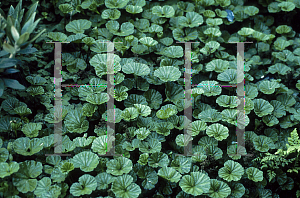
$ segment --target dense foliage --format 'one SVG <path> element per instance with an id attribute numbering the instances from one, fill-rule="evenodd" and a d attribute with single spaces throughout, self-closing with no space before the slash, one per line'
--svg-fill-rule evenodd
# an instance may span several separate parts
<path id="1" fill-rule="evenodd" d="M 78 0 L 20 1 L 1 1 L 0 18 L 0 175 L 0 197 L 107 197 L 133 198 L 138 197 L 174 198 L 201 197 L 223 198 L 228 197 L 300 197 L 300 167 L 299 163 L 300 143 L 299 135 L 300 111 L 300 51 L 299 0 L 280 1 L 206 0 L 181 1 L 109 0 Z M 62 84 L 94 85 L 107 84 L 107 41 L 114 42 L 114 90 L 109 90 L 104 86 L 92 86 L 62 87 L 62 107 L 54 107 L 54 45 L 45 42 L 70 42 L 62 44 Z M 192 119 L 187 124 L 184 113 L 185 105 L 185 66 L 185 44 L 180 42 L 196 42 L 191 44 L 192 84 L 203 85 L 192 88 Z M 228 42 L 253 42 L 245 44 L 245 113 L 236 109 L 241 102 L 236 95 L 236 88 L 222 85 L 232 85 L 242 82 L 237 73 L 237 45 Z M 103 156 L 112 148 L 107 139 L 107 116 L 115 114 L 115 151 L 118 156 Z M 72 156 L 44 156 L 53 153 L 57 142 L 54 136 L 54 124 L 62 122 L 62 153 Z M 236 145 L 236 127 L 245 127 L 246 148 Z M 194 142 L 192 148 L 194 156 L 184 156 L 184 147 L 190 141 Z M 106 104 L 109 97 L 114 97 L 115 111 L 107 111 Z M 60 115 L 54 114 L 56 108 L 62 108 Z M 187 125 L 188 134 L 184 136 L 184 129 Z"/>

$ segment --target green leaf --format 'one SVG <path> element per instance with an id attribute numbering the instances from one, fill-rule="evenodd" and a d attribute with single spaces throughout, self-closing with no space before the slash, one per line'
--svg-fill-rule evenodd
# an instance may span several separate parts
<path id="1" fill-rule="evenodd" d="M 218 26 L 222 24 L 223 24 L 223 22 L 221 18 L 217 18 L 213 19 L 212 18 L 208 18 L 207 20 L 206 18 L 206 23 L 210 26 Z"/>
<path id="2" fill-rule="evenodd" d="M 83 112 L 82 109 L 75 108 L 75 110 L 72 110 L 68 112 L 68 114 L 65 119 L 64 123 L 66 127 L 70 132 L 83 133 L 87 131 L 89 127 L 89 123 L 85 118 L 85 116 L 83 116 Z"/>
<path id="3" fill-rule="evenodd" d="M 15 54 L 17 52 L 15 48 L 14 47 L 7 43 L 3 43 L 3 49 L 7 52 L 11 54 Z"/>
<path id="4" fill-rule="evenodd" d="M 13 147 L 15 152 L 21 155 L 28 156 L 30 156 L 36 153 L 37 153 L 43 149 L 43 144 L 44 144 L 41 139 L 37 138 L 35 138 L 31 140 L 27 137 L 17 138 L 13 143 Z"/>
<path id="5" fill-rule="evenodd" d="M 139 178 L 144 179 L 141 185 L 142 185 L 144 189 L 150 190 L 154 188 L 158 181 L 158 178 L 157 173 L 153 168 L 146 166 L 144 166 L 140 168 L 137 173 L 139 177 Z"/>
<path id="6" fill-rule="evenodd" d="M 161 122 L 157 124 L 155 128 L 155 129 L 157 133 L 162 135 L 167 136 L 170 134 L 170 130 L 174 128 L 173 124 L 170 122 Z"/>
<path id="7" fill-rule="evenodd" d="M 203 17 L 196 12 L 187 12 L 185 17 L 183 16 L 179 16 L 178 19 L 178 24 L 181 26 L 185 27 L 189 27 L 191 28 L 200 26 L 203 22 Z"/>
<path id="8" fill-rule="evenodd" d="M 142 12 L 143 10 L 144 9 L 140 6 L 128 5 L 126 7 L 126 11 L 131 14 L 137 14 Z"/>
<path id="9" fill-rule="evenodd" d="M 236 148 L 236 145 L 229 145 L 231 146 L 227 147 L 227 152 L 228 156 L 234 160 L 240 159 L 242 155 L 243 155 L 243 156 L 247 154 L 246 151 L 245 147 L 238 145 Z"/>
<path id="10" fill-rule="evenodd" d="M 229 182 L 232 181 L 239 181 L 244 173 L 244 169 L 240 163 L 230 160 L 228 160 L 224 163 L 224 167 L 220 169 L 219 169 L 218 173 L 219 177 L 220 177 Z"/>
<path id="11" fill-rule="evenodd" d="M 104 103 L 108 102 L 109 98 L 108 94 L 106 93 L 98 93 L 90 95 L 89 94 L 86 98 L 86 101 L 92 104 L 96 105 L 100 105 Z"/>
<path id="12" fill-rule="evenodd" d="M 183 156 L 176 156 L 174 160 L 171 162 L 170 166 L 172 167 L 180 173 L 180 174 L 189 173 L 191 168 L 192 162 L 191 158 Z"/>
<path id="13" fill-rule="evenodd" d="M 218 123 L 214 124 L 213 124 L 209 126 L 206 130 L 206 134 L 210 137 L 212 137 L 212 136 L 219 141 L 221 141 L 225 139 L 229 136 L 229 135 L 228 131 L 229 132 L 228 128 Z"/>
<path id="14" fill-rule="evenodd" d="M 150 26 L 150 23 L 148 19 L 137 19 L 134 23 L 135 28 L 136 28 L 142 32 L 146 32 Z"/>
<path id="15" fill-rule="evenodd" d="M 11 34 L 15 42 L 17 42 L 20 36 L 18 31 L 17 30 L 14 26 L 11 26 Z"/>
<path id="16" fill-rule="evenodd" d="M 275 89 L 280 87 L 279 83 L 277 81 L 271 80 L 273 81 L 263 80 L 264 81 L 260 82 L 258 87 L 260 91 L 264 93 L 265 94 L 273 94 L 275 91 Z"/>
<path id="17" fill-rule="evenodd" d="M 279 63 L 275 63 L 277 64 L 273 65 L 268 68 L 268 72 L 273 74 L 277 73 L 281 75 L 285 75 L 292 71 L 290 67 L 285 65 L 286 64 Z"/>
<path id="18" fill-rule="evenodd" d="M 129 62 L 131 63 L 128 63 L 124 65 L 123 64 L 122 70 L 124 73 L 129 74 L 134 74 L 136 76 L 144 76 L 149 74 L 150 72 L 150 68 L 145 64 L 133 62 Z"/>
<path id="19" fill-rule="evenodd" d="M 257 7 L 253 6 L 247 6 L 244 8 L 244 12 L 250 16 L 254 16 L 255 15 L 258 13 L 259 13 L 259 9 Z"/>
<path id="20" fill-rule="evenodd" d="M 148 164 L 149 166 L 154 168 L 167 166 L 169 163 L 169 159 L 167 155 L 167 154 L 160 152 L 156 152 L 152 154 L 151 155 L 148 160 Z"/>
<path id="21" fill-rule="evenodd" d="M 141 189 L 137 184 L 133 183 L 133 177 L 129 175 L 126 174 L 126 175 L 119 176 L 116 178 L 112 184 L 111 190 L 112 190 L 114 194 L 118 197 L 127 198 L 137 198 L 141 193 Z"/>
<path id="22" fill-rule="evenodd" d="M 73 163 L 67 162 L 63 162 L 63 163 L 60 168 L 61 168 L 61 172 L 64 173 L 68 173 L 73 170 L 75 169 L 73 168 L 75 168 Z"/>
<path id="23" fill-rule="evenodd" d="M 165 92 L 167 99 L 164 101 L 170 101 L 175 102 L 181 99 L 184 99 L 184 90 L 181 85 L 179 85 L 173 82 L 167 82 L 165 90 Z"/>
<path id="24" fill-rule="evenodd" d="M 239 99 L 235 96 L 232 96 L 222 95 L 218 97 L 216 101 L 220 107 L 221 106 L 224 107 L 235 108 L 240 104 L 240 100 L 237 100 Z"/>
<path id="25" fill-rule="evenodd" d="M 283 94 L 282 94 L 278 96 L 277 95 L 277 99 L 276 97 L 277 101 L 281 102 L 283 106 L 284 105 L 286 107 L 284 108 L 293 106 L 296 102 L 295 98 L 291 95 L 286 93 L 285 93 Z"/>
<path id="26" fill-rule="evenodd" d="M 191 172 L 191 175 L 187 175 L 183 176 L 179 183 L 179 185 L 184 192 L 188 194 L 190 194 L 194 196 L 202 195 L 204 193 L 208 193 L 211 185 L 210 184 L 210 179 L 206 174 L 199 172 Z"/>
<path id="27" fill-rule="evenodd" d="M 103 19 L 107 19 L 114 20 L 119 19 L 121 15 L 121 12 L 119 10 L 115 9 L 106 9 L 102 12 L 101 16 Z"/>
<path id="28" fill-rule="evenodd" d="M 146 99 L 146 100 L 148 103 L 149 107 L 154 109 L 158 109 L 162 103 L 162 96 L 158 91 L 153 89 L 149 89 L 148 91 L 144 92 L 144 94 L 143 94 Z"/>
<path id="29" fill-rule="evenodd" d="M 7 68 L 15 66 L 18 62 L 18 61 L 17 59 L 9 58 L 1 58 L 0 61 L 0 68 Z"/>
<path id="30" fill-rule="evenodd" d="M 177 145 L 182 147 L 187 146 L 189 142 L 193 140 L 192 136 L 189 134 L 184 134 L 186 135 L 182 134 L 178 134 L 175 140 L 175 141 Z"/>
<path id="31" fill-rule="evenodd" d="M 216 122 L 222 119 L 222 115 L 214 109 L 210 109 L 208 110 L 202 111 L 198 116 L 199 119 L 201 119 L 201 121 L 206 122 Z"/>
<path id="32" fill-rule="evenodd" d="M 37 179 L 33 179 L 35 178 L 41 174 L 42 172 L 43 167 L 41 162 L 37 162 L 33 160 L 29 161 L 27 159 L 27 161 L 19 163 L 20 169 L 19 167 L 19 171 L 16 173 L 12 179 L 13 181 L 13 185 L 16 186 L 19 191 L 23 193 L 32 192 L 36 189 L 37 183 Z"/>
<path id="33" fill-rule="evenodd" d="M 93 151 L 93 152 L 97 152 L 98 154 L 103 155 L 110 151 L 110 150 L 112 147 L 112 141 L 114 141 L 114 137 L 113 136 L 109 136 L 110 138 L 109 140 L 107 135 L 100 135 L 102 136 L 98 137 L 95 139 L 94 140 L 91 147 Z"/>
<path id="34" fill-rule="evenodd" d="M 214 71 L 218 73 L 222 73 L 223 72 L 227 69 L 228 69 L 229 65 L 229 63 L 230 62 L 226 61 L 220 59 L 216 59 L 211 61 L 206 65 L 206 71 Z"/>
<path id="35" fill-rule="evenodd" d="M 145 97 L 141 95 L 133 94 L 132 94 L 127 98 L 128 99 L 124 101 L 124 105 L 126 108 L 133 107 L 134 107 L 134 104 L 137 104 L 148 105 L 148 104 Z M 136 112 L 138 117 L 138 113 L 136 108 L 135 108 L 131 110 L 130 109 L 135 116 Z M 124 113 L 124 110 L 123 111 Z"/>
<path id="36" fill-rule="evenodd" d="M 79 168 L 79 166 L 81 170 L 85 172 L 90 172 L 94 170 L 97 166 L 99 162 L 98 159 L 100 158 L 97 155 L 89 151 L 85 151 L 75 155 L 72 159 L 72 163 L 73 163 L 75 168 Z"/>
<path id="37" fill-rule="evenodd" d="M 139 145 L 139 150 L 143 153 L 151 153 L 160 152 L 162 147 L 161 144 L 161 142 L 159 140 L 151 138 L 150 140 L 146 141 L 142 141 Z"/>
<path id="38" fill-rule="evenodd" d="M 134 133 L 134 135 L 137 135 L 137 138 L 141 140 L 145 140 L 143 139 L 147 138 L 147 137 L 151 132 L 145 127 L 144 127 L 137 129 Z"/>
<path id="39" fill-rule="evenodd" d="M 174 39 L 179 41 L 182 42 L 187 41 L 194 40 L 198 37 L 198 33 L 196 29 L 190 28 L 186 28 L 185 30 L 178 28 L 176 28 L 172 31 Z"/>
<path id="40" fill-rule="evenodd" d="M 127 107 L 129 108 L 125 108 L 122 112 L 121 116 L 124 120 L 129 121 L 134 119 L 138 117 L 139 114 L 136 108 L 132 107 Z"/>
<path id="41" fill-rule="evenodd" d="M 246 169 L 246 172 L 248 176 L 248 180 L 249 179 L 255 182 L 258 182 L 263 180 L 263 171 L 261 171 L 258 169 L 254 167 L 250 167 Z"/>
<path id="42" fill-rule="evenodd" d="M 263 135 L 260 135 L 256 137 L 253 140 L 253 144 L 256 150 L 262 152 L 268 152 L 269 149 L 275 149 L 275 147 L 274 143 L 271 138 L 267 137 Z"/>
<path id="43" fill-rule="evenodd" d="M 286 25 L 281 25 L 276 28 L 276 32 L 279 34 L 285 34 L 289 33 L 292 29 L 292 28 Z"/>
<path id="44" fill-rule="evenodd" d="M 243 184 L 239 183 L 232 183 L 234 184 L 230 185 L 231 189 L 231 196 L 235 196 L 237 198 L 241 198 L 245 193 L 245 186 L 244 188 Z"/>
<path id="45" fill-rule="evenodd" d="M 292 2 L 282 2 L 278 4 L 278 7 L 280 7 L 282 11 L 289 12 L 295 9 L 295 4 Z"/>
<path id="46" fill-rule="evenodd" d="M 63 42 L 67 40 L 68 36 L 63 33 L 59 32 L 49 32 L 47 33 L 47 37 L 48 37 L 54 41 L 59 41 Z"/>
<path id="47" fill-rule="evenodd" d="M 122 8 L 126 6 L 129 1 L 130 0 L 105 0 L 105 6 L 108 8 L 112 8 L 110 9 L 117 8 Z"/>
<path id="48" fill-rule="evenodd" d="M 66 14 L 72 12 L 74 10 L 72 6 L 69 4 L 60 4 L 59 6 L 59 10 L 63 12 L 62 13 Z"/>
<path id="49" fill-rule="evenodd" d="M 254 112 L 255 112 L 257 116 L 262 117 L 266 115 L 271 114 L 274 109 L 272 105 L 267 101 L 263 99 L 255 99 L 253 100 L 254 104 Z"/>
<path id="50" fill-rule="evenodd" d="M 38 181 L 36 189 L 34 190 L 34 194 L 39 197 L 41 196 L 44 197 L 49 197 L 49 195 L 54 198 L 58 198 L 61 193 L 61 188 L 59 186 L 55 185 L 52 185 L 51 187 L 51 179 L 48 177 L 43 177 L 42 179 Z"/>
<path id="51" fill-rule="evenodd" d="M 19 47 L 20 46 L 28 41 L 30 34 L 27 32 L 26 32 L 20 36 L 16 43 Z M 20 51 L 17 53 L 22 53 Z"/>
<path id="52" fill-rule="evenodd" d="M 22 131 L 26 136 L 27 137 L 34 138 L 32 137 L 37 137 L 39 134 L 39 132 L 42 128 L 42 124 L 40 123 L 28 123 L 24 125 L 23 124 L 21 131 L 22 129 Z"/>
<path id="53" fill-rule="evenodd" d="M 2 96 L 4 91 L 5 87 L 4 81 L 0 78 L 0 98 Z"/>
<path id="54" fill-rule="evenodd" d="M 134 25 L 132 23 L 128 22 L 122 23 L 121 27 L 120 28 L 119 30 L 119 22 L 115 21 L 108 21 L 106 24 L 106 28 L 112 33 L 115 35 L 122 36 L 126 36 L 131 35 L 134 31 Z"/>
<path id="55" fill-rule="evenodd" d="M 278 38 L 274 43 L 275 50 L 276 49 L 280 51 L 282 51 L 287 47 L 291 45 L 291 43 L 281 38 Z"/>
<path id="56" fill-rule="evenodd" d="M 180 78 L 181 74 L 180 70 L 178 68 L 171 66 L 166 66 L 162 67 L 159 67 L 156 71 L 155 69 L 154 76 L 155 76 L 159 78 L 161 78 L 159 79 L 165 82 L 172 81 L 176 81 Z"/>
<path id="57" fill-rule="evenodd" d="M 140 42 L 148 47 L 152 47 L 158 44 L 158 42 L 152 38 L 150 37 L 144 37 L 138 40 L 140 41 Z"/>
<path id="58" fill-rule="evenodd" d="M 20 168 L 18 163 L 16 162 L 12 162 L 8 163 L 4 162 L 1 162 L 0 165 L 0 177 L 3 178 L 7 176 L 9 176 L 13 174 L 14 173 L 18 172 L 19 168 Z M 0 148 L 3 149 L 5 148 Z"/>
<path id="59" fill-rule="evenodd" d="M 133 165 L 131 160 L 124 157 L 118 157 L 120 158 L 109 160 L 106 164 L 107 169 L 106 172 L 111 174 L 115 176 L 123 175 L 125 172 L 125 174 L 129 173 L 132 169 L 132 165 Z"/>
<path id="60" fill-rule="evenodd" d="M 158 171 L 157 175 L 162 177 L 167 180 L 171 182 L 175 182 L 176 183 L 180 180 L 181 176 L 181 174 L 177 172 L 174 168 L 170 167 L 166 167 L 166 166 L 158 170 Z"/>
<path id="61" fill-rule="evenodd" d="M 83 34 L 85 30 L 90 28 L 92 24 L 91 22 L 85 19 L 81 19 L 77 20 L 74 20 L 70 22 L 66 25 L 66 29 L 69 33 L 70 32 L 77 34 L 75 33 L 81 33 Z"/>
<path id="62" fill-rule="evenodd" d="M 73 183 L 70 188 L 70 193 L 74 196 L 89 195 L 95 190 L 97 186 L 97 182 L 95 178 L 92 176 L 88 174 L 85 174 L 80 177 L 79 178 L 79 183 Z"/>
<path id="63" fill-rule="evenodd" d="M 219 83 L 216 81 L 203 81 L 197 85 L 199 86 L 197 87 L 202 87 L 200 88 L 204 91 L 203 95 L 207 96 L 210 97 L 208 96 L 213 96 L 220 95 L 222 91 L 222 88 L 221 87 L 216 85 L 216 86 L 214 85 Z"/>
<path id="64" fill-rule="evenodd" d="M 45 78 L 44 78 L 40 76 L 28 76 L 27 75 L 26 80 L 33 85 L 43 85 L 48 82 L 47 81 Z"/>
<path id="65" fill-rule="evenodd" d="M 217 180 L 218 179 L 211 179 L 210 182 L 210 188 L 208 194 L 211 197 L 226 197 L 231 194 L 231 190 L 229 186 L 225 182 Z"/>
<path id="66" fill-rule="evenodd" d="M 192 136 L 196 136 L 198 135 L 200 131 L 204 131 L 207 127 L 207 124 L 204 122 L 199 120 L 195 120 L 197 121 L 194 121 L 189 125 L 187 129 L 187 133 L 191 135 Z"/>
<path id="67" fill-rule="evenodd" d="M 271 127 L 272 126 L 276 125 L 280 122 L 279 121 L 275 116 L 271 115 L 266 115 L 268 116 L 264 116 L 262 120 L 263 120 L 263 121 L 266 125 Z"/>
<path id="68" fill-rule="evenodd" d="M 151 108 L 149 106 L 145 105 L 138 104 L 134 104 L 134 106 L 138 111 L 138 113 L 142 116 L 146 117 L 151 114 Z"/>
<path id="69" fill-rule="evenodd" d="M 139 158 L 138 163 L 142 165 L 146 165 L 148 161 L 149 154 L 148 153 L 144 153 L 142 154 L 141 154 Z M 156 173 L 155 174 L 156 176 Z"/>
<path id="70" fill-rule="evenodd" d="M 162 55 L 172 58 L 181 58 L 183 55 L 183 48 L 180 46 L 172 46 L 168 47 L 164 48 L 164 49 L 161 53 Z"/>
<path id="71" fill-rule="evenodd" d="M 154 6 L 152 9 L 152 13 L 160 17 L 164 17 L 169 18 L 173 17 L 175 13 L 175 11 L 173 7 L 168 5 L 164 5 L 163 7 L 159 6 Z"/>
<path id="72" fill-rule="evenodd" d="M 115 177 L 114 177 L 109 174 L 105 172 L 101 172 L 103 173 L 99 173 L 95 178 L 97 182 L 97 190 L 107 189 L 109 184 L 113 182 L 115 179 Z"/>
<path id="73" fill-rule="evenodd" d="M 13 89 L 24 90 L 25 90 L 25 86 L 24 86 L 21 84 L 16 80 L 4 78 L 2 78 L 2 79 L 7 87 L 9 87 Z"/>

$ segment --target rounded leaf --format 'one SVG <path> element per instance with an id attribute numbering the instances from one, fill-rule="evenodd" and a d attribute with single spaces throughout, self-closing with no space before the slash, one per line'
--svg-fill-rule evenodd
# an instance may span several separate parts
<path id="1" fill-rule="evenodd" d="M 257 116 L 262 117 L 266 115 L 271 114 L 274 109 L 272 105 L 267 101 L 263 99 L 255 99 L 253 100 L 254 104 L 254 112 L 255 112 Z"/>
<path id="2" fill-rule="evenodd" d="M 257 7 L 253 6 L 247 6 L 244 8 L 244 12 L 250 16 L 252 16 L 256 15 L 259 11 L 259 9 Z"/>
<path id="3" fill-rule="evenodd" d="M 107 9 L 103 11 L 101 15 L 102 18 L 105 19 L 115 20 L 120 18 L 121 14 L 121 12 L 119 10 L 115 9 Z"/>
<path id="4" fill-rule="evenodd" d="M 13 144 L 14 151 L 19 154 L 26 156 L 30 156 L 36 153 L 37 153 L 43 149 L 43 144 L 42 139 L 36 138 L 35 138 L 31 140 L 27 137 L 21 137 L 23 138 L 19 138 L 14 141 Z"/>
<path id="5" fill-rule="evenodd" d="M 126 11 L 131 14 L 137 14 L 142 12 L 143 10 L 144 9 L 140 6 L 128 5 L 126 7 Z"/>
<path id="6" fill-rule="evenodd" d="M 178 24 L 181 26 L 185 27 L 189 27 L 191 28 L 200 26 L 203 22 L 203 17 L 196 12 L 192 11 L 194 12 L 188 12 L 187 11 L 186 16 L 179 16 L 178 19 Z"/>
<path id="7" fill-rule="evenodd" d="M 273 94 L 275 91 L 275 89 L 280 87 L 279 83 L 277 81 L 271 80 L 273 81 L 265 80 L 261 82 L 260 82 L 258 87 L 260 91 L 264 93 L 265 94 Z"/>
<path id="8" fill-rule="evenodd" d="M 103 155 L 110 151 L 110 150 L 112 147 L 112 141 L 114 141 L 114 137 L 112 136 L 103 135 L 99 137 L 98 137 L 95 139 L 94 140 L 91 147 L 93 151 L 93 152 L 97 152 L 98 154 Z M 110 139 L 107 138 L 110 137 Z"/>
<path id="9" fill-rule="evenodd" d="M 218 173 L 219 177 L 220 177 L 229 182 L 232 181 L 239 181 L 244 173 L 244 169 L 240 163 L 230 160 L 229 160 L 224 163 L 224 167 L 220 169 L 219 169 Z"/>
<path id="10" fill-rule="evenodd" d="M 208 193 L 209 197 L 218 198 L 225 197 L 223 198 L 228 197 L 229 194 L 230 196 L 231 191 L 230 187 L 225 182 L 217 180 L 218 179 L 211 179 L 210 181 L 211 187 L 210 185 L 210 189 Z"/>
<path id="11" fill-rule="evenodd" d="M 181 58 L 183 55 L 183 48 L 180 46 L 172 46 L 164 48 L 163 52 L 161 54 L 168 57 L 173 58 Z"/>
<path id="12" fill-rule="evenodd" d="M 70 32 L 77 34 L 75 33 L 81 33 L 83 34 L 85 30 L 90 28 L 92 24 L 93 23 L 85 19 L 80 19 L 78 20 L 74 20 L 70 22 L 66 25 L 66 29 L 69 33 Z"/>
<path id="13" fill-rule="evenodd" d="M 166 166 L 158 170 L 158 171 L 157 175 L 162 177 L 171 182 L 175 182 L 176 183 L 180 180 L 181 176 L 181 174 L 177 172 L 174 168 L 170 167 L 166 167 Z"/>
<path id="14" fill-rule="evenodd" d="M 211 185 L 210 184 L 210 179 L 206 174 L 199 172 L 191 172 L 191 175 L 187 175 L 183 176 L 179 183 L 179 185 L 184 192 L 188 194 L 190 194 L 194 196 L 202 195 L 204 193 L 208 193 Z"/>
<path id="15" fill-rule="evenodd" d="M 129 1 L 130 0 L 105 0 L 105 6 L 108 8 L 112 8 L 110 9 L 117 8 L 122 8 L 126 6 Z"/>
<path id="16" fill-rule="evenodd" d="M 150 72 L 150 68 L 145 64 L 133 62 L 133 63 L 131 62 L 129 63 L 128 63 L 122 66 L 122 71 L 127 74 L 133 74 L 137 76 L 144 76 L 149 74 Z"/>
<path id="17" fill-rule="evenodd" d="M 210 137 L 212 137 L 213 136 L 216 140 L 221 141 L 225 139 L 229 136 L 229 132 L 228 128 L 218 123 L 214 124 L 213 124 L 209 126 L 206 130 L 206 134 Z"/>
<path id="18" fill-rule="evenodd" d="M 258 182 L 263 180 L 263 171 L 261 171 L 258 169 L 254 167 L 250 167 L 246 169 L 246 172 L 248 176 L 248 180 L 249 179 L 255 182 Z"/>
<path id="19" fill-rule="evenodd" d="M 94 170 L 97 166 L 99 162 L 99 156 L 89 151 L 85 151 L 75 155 L 72 159 L 72 163 L 73 163 L 75 168 L 79 168 L 79 166 L 81 170 L 85 172 L 90 172 Z"/>
<path id="20" fill-rule="evenodd" d="M 106 164 L 107 169 L 106 172 L 111 174 L 115 176 L 123 175 L 125 173 L 129 173 L 132 169 L 132 167 L 133 165 L 131 160 L 124 157 L 118 157 L 120 158 L 109 160 Z"/>
<path id="21" fill-rule="evenodd" d="M 162 67 L 159 67 L 159 69 L 155 70 L 154 75 L 155 76 L 159 78 L 161 79 L 159 80 L 165 81 L 163 82 L 172 81 L 176 81 L 180 78 L 181 74 L 180 70 L 178 68 L 171 66 L 166 66 Z"/>
<path id="22" fill-rule="evenodd" d="M 160 17 L 163 17 L 170 18 L 174 16 L 175 12 L 174 8 L 171 6 L 166 5 L 162 7 L 160 6 L 154 6 L 152 9 L 152 13 Z"/>
<path id="23" fill-rule="evenodd" d="M 92 176 L 88 174 L 83 174 L 79 179 L 79 183 L 73 183 L 70 188 L 70 193 L 74 196 L 90 195 L 96 188 L 97 187 L 97 183 L 96 179 Z"/>
<path id="24" fill-rule="evenodd" d="M 131 175 L 126 175 L 123 175 L 116 178 L 112 184 L 111 189 L 113 192 L 117 197 L 128 198 L 137 198 L 141 193 L 141 189 L 137 184 L 133 183 L 133 179 Z"/>

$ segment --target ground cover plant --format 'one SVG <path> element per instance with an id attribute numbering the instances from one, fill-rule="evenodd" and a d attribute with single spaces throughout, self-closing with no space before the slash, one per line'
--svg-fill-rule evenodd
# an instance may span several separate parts
<path id="1" fill-rule="evenodd" d="M 164 1 L 126 0 L 55 0 L 46 1 L 1 1 L 0 21 L 0 197 L 99 197 L 114 197 L 129 198 L 142 197 L 157 198 L 210 197 L 214 198 L 231 197 L 300 197 L 299 167 L 300 141 L 299 137 L 300 107 L 300 27 L 298 22 L 300 2 L 296 0 L 282 1 L 203 0 L 185 1 L 174 0 Z M 233 85 L 242 82 L 237 73 L 237 47 L 232 42 L 246 42 L 244 57 L 245 101 L 237 99 L 236 88 L 219 85 Z M 186 61 L 191 61 L 192 84 L 201 85 L 192 89 L 192 120 L 188 121 L 184 114 L 186 91 L 184 74 Z M 109 79 L 107 47 L 106 41 L 114 42 L 114 89 L 109 90 L 104 86 L 87 86 L 105 84 Z M 46 42 L 62 42 L 61 65 L 61 79 L 54 79 L 54 45 Z M 58 107 L 54 105 L 54 80 L 61 80 L 62 84 L 87 85 L 62 87 L 60 115 L 54 114 Z M 61 122 L 62 140 L 61 145 L 62 153 L 72 156 L 44 156 L 53 153 L 58 141 L 54 135 L 54 125 Z M 107 121 L 115 123 L 115 145 L 107 144 L 108 132 Z M 245 127 L 245 149 L 236 142 L 236 127 Z M 193 156 L 183 156 L 184 148 L 191 139 Z M 110 96 L 114 99 L 115 110 L 111 111 L 106 107 Z M 185 54 L 184 42 L 191 42 L 191 54 Z M 103 156 L 114 147 L 116 156 Z M 238 105 L 244 102 L 244 112 L 237 110 Z M 113 113 L 116 120 L 107 120 Z M 186 126 L 189 134 L 183 134 Z"/>

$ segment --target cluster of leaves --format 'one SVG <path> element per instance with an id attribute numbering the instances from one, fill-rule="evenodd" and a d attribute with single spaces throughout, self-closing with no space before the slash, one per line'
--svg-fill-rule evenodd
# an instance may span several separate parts
<path id="1" fill-rule="evenodd" d="M 0 61 L 0 136 L 0 197 L 120 197 L 124 198 L 147 197 L 190 197 L 194 196 L 225 197 L 277 197 L 290 190 L 294 196 L 300 197 L 299 179 L 299 137 L 296 126 L 299 132 L 300 114 L 300 79 L 300 39 L 291 23 L 284 25 L 278 23 L 271 13 L 283 14 L 291 18 L 300 7 L 297 1 L 269 3 L 261 0 L 256 6 L 245 5 L 243 0 L 206 0 L 182 1 L 174 0 L 154 2 L 142 0 L 54 0 L 41 2 L 37 10 L 38 1 L 34 3 L 24 1 L 27 12 L 23 18 L 22 0 L 14 7 L 3 2 L 7 7 L 0 11 L 0 38 L 6 38 L 1 44 Z M 244 66 L 245 98 L 242 102 L 236 95 L 235 88 L 227 86 L 244 82 L 237 69 L 236 47 L 228 42 L 252 41 L 253 45 L 245 44 Z M 69 42 L 62 45 L 62 79 L 53 79 L 53 45 L 44 42 Z M 184 72 L 191 74 L 193 87 L 190 91 L 192 95 L 192 121 L 183 113 L 186 108 Z M 66 84 L 78 84 L 83 86 L 62 88 L 61 111 L 54 107 L 53 80 L 60 80 Z M 61 152 L 73 156 L 44 156 L 53 153 L 59 142 L 53 132 L 56 123 L 61 124 Z M 245 129 L 246 148 L 236 144 L 236 128 Z M 194 143 L 192 147 L 193 156 L 177 155 L 184 153 L 184 148 L 190 141 Z M 8 79 L 1 76 L 23 71 L 19 79 Z M 110 98 L 114 99 L 115 108 L 111 111 L 106 105 Z M 116 156 L 104 156 L 114 148 Z M 244 112 L 236 109 L 243 102 L 245 107 Z M 189 48 L 178 42 L 193 42 Z M 115 124 L 115 129 L 106 126 L 106 121 Z M 184 66 L 192 63 L 192 70 L 188 71 Z M 116 85 L 111 89 L 107 89 L 107 82 Z M 18 70 L 11 68 L 22 60 Z M 13 90 L 25 85 L 27 90 Z M 37 11 L 41 18 L 35 21 Z M 35 37 L 29 40 L 29 36 L 36 33 Z M 113 80 L 106 74 L 114 74 Z M 113 49 L 107 42 L 113 42 Z M 279 187 L 273 186 L 276 180 Z"/>

